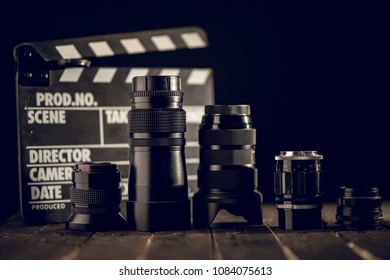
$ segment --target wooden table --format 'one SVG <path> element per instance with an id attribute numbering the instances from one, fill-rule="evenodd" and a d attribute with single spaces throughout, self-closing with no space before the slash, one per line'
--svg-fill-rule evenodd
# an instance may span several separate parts
<path id="1" fill-rule="evenodd" d="M 279 259 L 386 259 L 390 259 L 390 202 L 384 202 L 382 208 L 385 222 L 381 228 L 376 230 L 356 231 L 345 231 L 335 225 L 335 204 L 325 204 L 323 212 L 324 228 L 320 230 L 308 231 L 298 231 L 280 230 L 277 226 L 277 214 L 274 204 L 265 204 L 263 207 L 264 225 L 260 226 L 249 225 L 239 217 L 232 216 L 224 211 L 220 213 L 210 229 L 149 233 L 129 231 L 107 232 L 78 232 L 66 230 L 63 224 L 52 224 L 37 226 L 24 226 L 18 216 L 11 217 L 0 225 L 0 259 L 60 259 L 101 259 L 105 260 L 114 259 L 118 260 L 131 259 L 262 259 L 270 260 Z"/>

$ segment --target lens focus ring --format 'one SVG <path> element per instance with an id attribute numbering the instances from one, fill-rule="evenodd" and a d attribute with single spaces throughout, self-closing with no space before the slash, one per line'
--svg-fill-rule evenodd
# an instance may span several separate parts
<path id="1" fill-rule="evenodd" d="M 76 204 L 93 205 L 108 205 L 112 204 L 116 206 L 120 203 L 121 199 L 121 188 L 113 189 L 83 189 L 71 188 L 71 197 L 72 203 Z"/>
<path id="2" fill-rule="evenodd" d="M 155 90 L 157 91 L 136 91 L 131 93 L 131 96 L 134 97 L 168 97 L 177 96 L 181 97 L 183 96 L 183 92 L 179 91 L 160 90 L 159 90 Z"/>
<path id="3" fill-rule="evenodd" d="M 186 115 L 184 110 L 178 109 L 155 110 L 141 109 L 132 109 L 129 115 L 130 133 L 169 133 L 186 132 Z"/>

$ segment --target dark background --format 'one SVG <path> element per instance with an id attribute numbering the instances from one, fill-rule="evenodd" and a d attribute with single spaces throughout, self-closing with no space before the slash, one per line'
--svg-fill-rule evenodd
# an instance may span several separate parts
<path id="1" fill-rule="evenodd" d="M 132 66 L 210 67 L 214 69 L 216 104 L 250 104 L 258 136 L 256 155 L 260 173 L 259 182 L 266 201 L 273 201 L 273 184 L 274 156 L 281 150 L 317 150 L 324 155 L 324 164 L 327 200 L 334 201 L 336 188 L 341 185 L 365 185 L 380 186 L 384 199 L 390 199 L 390 188 L 388 183 L 389 103 L 389 37 L 390 17 L 386 6 L 369 2 L 362 4 L 338 1 L 334 3 L 314 1 L 306 3 L 283 3 L 271 1 L 245 1 L 212 3 L 183 1 L 181 2 L 159 1 L 157 5 L 151 1 L 114 1 L 86 3 L 73 1 L 55 1 L 43 3 L 37 1 L 1 3 L 1 49 L 0 53 L 2 97 L 2 135 L 3 144 L 0 192 L 0 219 L 18 210 L 16 103 L 14 77 L 13 47 L 18 43 L 25 42 L 185 26 L 198 26 L 203 28 L 209 36 L 210 47 L 206 49 L 139 55 L 132 57 L 121 57 L 112 62 L 105 59 L 98 63 Z"/>

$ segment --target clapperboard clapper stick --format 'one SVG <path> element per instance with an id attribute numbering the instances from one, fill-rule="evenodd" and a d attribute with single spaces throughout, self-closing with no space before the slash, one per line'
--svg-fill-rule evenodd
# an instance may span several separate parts
<path id="1" fill-rule="evenodd" d="M 122 174 L 121 187 L 123 188 L 122 199 L 127 200 L 127 192 L 129 160 L 128 113 L 130 108 L 129 94 L 133 77 L 147 75 L 176 75 L 181 77 L 183 90 L 186 94 L 183 108 L 187 112 L 186 157 L 190 195 L 196 191 L 197 184 L 196 179 L 197 165 L 199 161 L 198 128 L 203 112 L 204 104 L 214 104 L 214 94 L 212 68 L 186 68 L 146 67 L 142 65 L 123 67 L 99 67 L 90 62 L 102 58 L 106 60 L 119 55 L 137 55 L 150 52 L 160 52 L 163 57 L 165 52 L 186 49 L 206 48 L 208 44 L 206 33 L 202 29 L 195 27 L 178 28 L 106 35 L 48 41 L 24 43 L 15 47 L 18 126 L 19 176 L 22 218 L 25 222 L 31 224 L 54 222 L 65 222 L 70 213 L 70 192 L 73 168 L 75 163 L 108 161 L 117 164 Z"/>

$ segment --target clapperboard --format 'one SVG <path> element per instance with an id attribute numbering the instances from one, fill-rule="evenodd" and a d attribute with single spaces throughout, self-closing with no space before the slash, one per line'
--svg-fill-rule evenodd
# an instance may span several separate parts
<path id="1" fill-rule="evenodd" d="M 106 35 L 40 42 L 24 43 L 15 47 L 15 59 L 17 63 L 16 84 L 17 96 L 20 201 L 23 220 L 27 223 L 65 222 L 70 213 L 70 192 L 73 167 L 76 162 L 87 161 L 107 161 L 117 164 L 122 174 L 122 199 L 127 200 L 127 189 L 129 166 L 128 112 L 130 108 L 129 96 L 133 76 L 145 75 L 177 75 L 181 77 L 184 100 L 183 108 L 187 111 L 186 156 L 190 194 L 197 190 L 197 166 L 199 161 L 198 130 L 205 104 L 214 104 L 214 94 L 212 68 L 165 68 L 156 61 L 158 68 L 148 68 L 141 65 L 125 67 L 95 67 L 90 59 L 107 58 L 119 55 L 134 55 L 149 52 L 161 52 L 208 47 L 207 35 L 202 29 L 195 27 L 178 28 Z"/>

